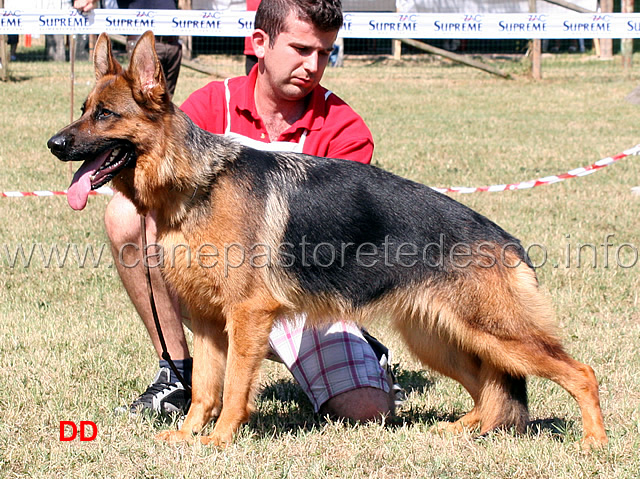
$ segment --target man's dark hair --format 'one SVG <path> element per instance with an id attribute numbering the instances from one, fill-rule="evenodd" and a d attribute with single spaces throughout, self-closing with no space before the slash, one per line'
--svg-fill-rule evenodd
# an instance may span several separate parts
<path id="1" fill-rule="evenodd" d="M 277 37 L 286 27 L 285 22 L 289 13 L 293 12 L 298 19 L 311 23 L 314 27 L 323 32 L 338 31 L 343 25 L 342 5 L 340 0 L 262 0 L 256 12 L 254 24 L 256 29 L 261 29 L 269 35 L 269 42 L 272 47 Z"/>

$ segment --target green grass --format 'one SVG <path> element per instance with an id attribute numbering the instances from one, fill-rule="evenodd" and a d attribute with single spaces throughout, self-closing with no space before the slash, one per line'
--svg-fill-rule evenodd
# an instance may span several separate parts
<path id="1" fill-rule="evenodd" d="M 640 166 L 636 158 L 628 158 L 590 176 L 526 191 L 455 196 L 519 236 L 541 263 L 543 247 L 549 257 L 537 273 L 556 306 L 561 337 L 574 357 L 593 366 L 601 382 L 601 398 L 610 444 L 604 450 L 585 455 L 574 446 L 583 431 L 577 406 L 564 390 L 550 382 L 533 378 L 529 384 L 533 423 L 526 436 L 498 433 L 480 441 L 470 435 L 438 436 L 429 430 L 435 422 L 460 417 L 472 403 L 458 384 L 420 368 L 395 336 L 381 327 L 372 328 L 393 350 L 400 378 L 410 393 L 408 402 L 388 426 L 343 424 L 317 417 L 282 366 L 266 362 L 261 381 L 263 388 L 255 415 L 234 444 L 222 451 L 198 445 L 170 446 L 153 441 L 154 433 L 166 425 L 114 416 L 112 409 L 131 400 L 148 384 L 157 364 L 143 329 L 111 265 L 101 218 L 108 198 L 92 197 L 83 213 L 72 212 L 63 197 L 0 200 L 0 477 L 221 477 L 548 478 L 636 478 L 640 472 L 640 329 L 638 265 L 623 267 L 616 265 L 615 251 L 626 266 L 634 262 L 633 251 L 640 247 L 640 197 L 631 196 L 630 187 L 640 184 Z M 638 74 L 624 75 L 617 62 L 601 62 L 589 56 L 560 56 L 545 58 L 542 82 L 528 80 L 520 63 L 502 59 L 501 66 L 517 77 L 509 81 L 437 61 L 409 59 L 403 63 L 348 60 L 346 68 L 327 70 L 324 83 L 353 105 L 369 124 L 376 142 L 375 164 L 431 186 L 474 186 L 521 181 L 561 173 L 640 144 L 637 128 L 638 108 L 623 99 L 638 84 Z M 13 63 L 13 81 L 0 84 L 0 191 L 64 189 L 69 183 L 69 167 L 55 160 L 46 149 L 46 140 L 71 118 L 69 64 Z M 40 245 L 47 256 L 54 245 L 63 251 L 67 244 L 103 252 L 102 260 L 80 268 L 72 250 L 64 268 L 40 258 Z M 99 428 L 95 442 L 59 442 L 58 428 L 60 420 L 93 420 Z M 90 65 L 76 65 L 74 117 L 94 80 Z M 177 103 L 210 79 L 184 68 L 176 92 Z M 17 248 L 36 248 L 31 264 L 11 263 Z M 577 250 L 586 243 L 597 246 L 596 268 L 585 251 L 577 268 Z M 241 59 L 226 59 L 220 69 L 231 74 L 242 72 Z M 603 241 L 612 234 L 608 268 L 604 263 Z M 571 249 L 571 264 L 567 267 L 566 248 Z"/>

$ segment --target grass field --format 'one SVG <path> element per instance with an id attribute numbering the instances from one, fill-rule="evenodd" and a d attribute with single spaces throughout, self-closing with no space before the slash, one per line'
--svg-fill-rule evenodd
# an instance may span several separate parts
<path id="1" fill-rule="evenodd" d="M 154 433 L 167 425 L 113 415 L 114 407 L 131 401 L 150 381 L 158 365 L 142 327 L 113 269 L 101 220 L 108 197 L 92 197 L 83 213 L 72 212 L 64 197 L 0 199 L 0 477 L 129 478 L 155 477 L 302 478 L 637 478 L 640 474 L 640 313 L 639 301 L 640 197 L 630 195 L 630 188 L 640 184 L 640 164 L 637 158 L 627 158 L 592 175 L 530 190 L 455 196 L 520 237 L 539 266 L 539 278 L 556 306 L 561 335 L 572 356 L 593 366 L 601 383 L 601 399 L 610 445 L 586 455 L 574 445 L 583 432 L 577 405 L 564 390 L 547 380 L 529 380 L 532 425 L 523 437 L 502 431 L 479 441 L 471 435 L 441 436 L 429 430 L 435 422 L 459 417 L 471 407 L 471 400 L 457 383 L 421 369 L 392 334 L 381 327 L 370 328 L 392 348 L 399 378 L 410 398 L 389 425 L 351 425 L 314 416 L 309 404 L 281 365 L 265 363 L 257 412 L 233 445 L 222 451 L 198 445 L 170 446 L 153 441 Z M 623 99 L 638 84 L 638 74 L 624 75 L 618 64 L 580 55 L 544 58 L 542 82 L 529 81 L 520 62 L 502 59 L 501 66 L 516 76 L 508 82 L 473 70 L 436 61 L 408 59 L 404 62 L 347 60 L 347 68 L 327 71 L 324 83 L 349 102 L 367 120 L 376 141 L 375 164 L 431 186 L 477 186 L 515 182 L 561 173 L 618 153 L 639 143 L 638 108 Z M 46 148 L 47 139 L 71 118 L 69 64 L 13 63 L 13 81 L 0 84 L 0 191 L 61 190 L 69 184 L 69 167 L 56 161 Z M 59 422 L 91 420 L 99 427 L 95 442 L 59 441 Z M 75 118 L 94 79 L 90 64 L 76 65 Z M 178 85 L 177 102 L 210 80 L 206 76 L 184 69 Z M 241 59 L 228 59 L 219 67 L 230 74 L 242 73 Z"/>

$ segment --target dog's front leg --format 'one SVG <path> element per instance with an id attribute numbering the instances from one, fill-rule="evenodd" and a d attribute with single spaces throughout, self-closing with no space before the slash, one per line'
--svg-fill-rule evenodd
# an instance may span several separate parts
<path id="1" fill-rule="evenodd" d="M 254 392 L 260 365 L 266 355 L 268 347 L 268 340 L 275 316 L 275 309 L 266 309 L 264 300 L 256 300 L 247 302 L 234 308 L 227 324 L 227 330 L 229 338 L 229 345 L 226 374 L 225 379 L 222 412 L 216 423 L 213 433 L 209 436 L 202 437 L 202 443 L 223 446 L 232 441 L 234 433 L 248 420 L 253 408 Z"/>
<path id="2" fill-rule="evenodd" d="M 206 319 L 202 319 L 194 315 L 191 320 L 192 329 L 194 334 L 193 351 L 194 361 L 192 379 L 192 401 L 188 414 L 179 430 L 162 431 L 155 438 L 170 442 L 192 441 L 195 434 L 199 433 L 213 418 L 219 415 L 222 408 L 222 393 L 228 346 L 228 340 L 224 320 L 221 314 L 208 314 Z"/>

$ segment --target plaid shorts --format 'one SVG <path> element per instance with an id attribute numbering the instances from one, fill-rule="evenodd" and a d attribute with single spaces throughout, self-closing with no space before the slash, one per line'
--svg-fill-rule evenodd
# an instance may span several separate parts
<path id="1" fill-rule="evenodd" d="M 380 364 L 370 345 L 363 337 L 361 329 L 354 323 L 341 320 L 323 328 L 304 329 L 306 319 L 305 315 L 297 315 L 292 318 L 283 318 L 275 324 L 269 338 L 270 352 L 270 359 L 279 360 L 285 364 L 310 400 L 316 412 L 328 400 L 342 393 L 363 387 L 372 387 L 389 392 L 390 388 L 386 372 Z M 181 303 L 182 320 L 186 327 L 191 329 L 189 314 Z"/>
<path id="2" fill-rule="evenodd" d="M 363 387 L 372 387 L 389 392 L 389 385 L 386 373 L 369 344 L 364 338 L 360 329 L 355 323 L 340 320 L 326 327 L 310 329 L 304 329 L 306 317 L 301 314 L 289 319 L 283 319 L 275 324 L 270 336 L 270 345 L 273 353 L 282 360 L 309 398 L 316 412 L 329 399 L 344 392 Z"/>

